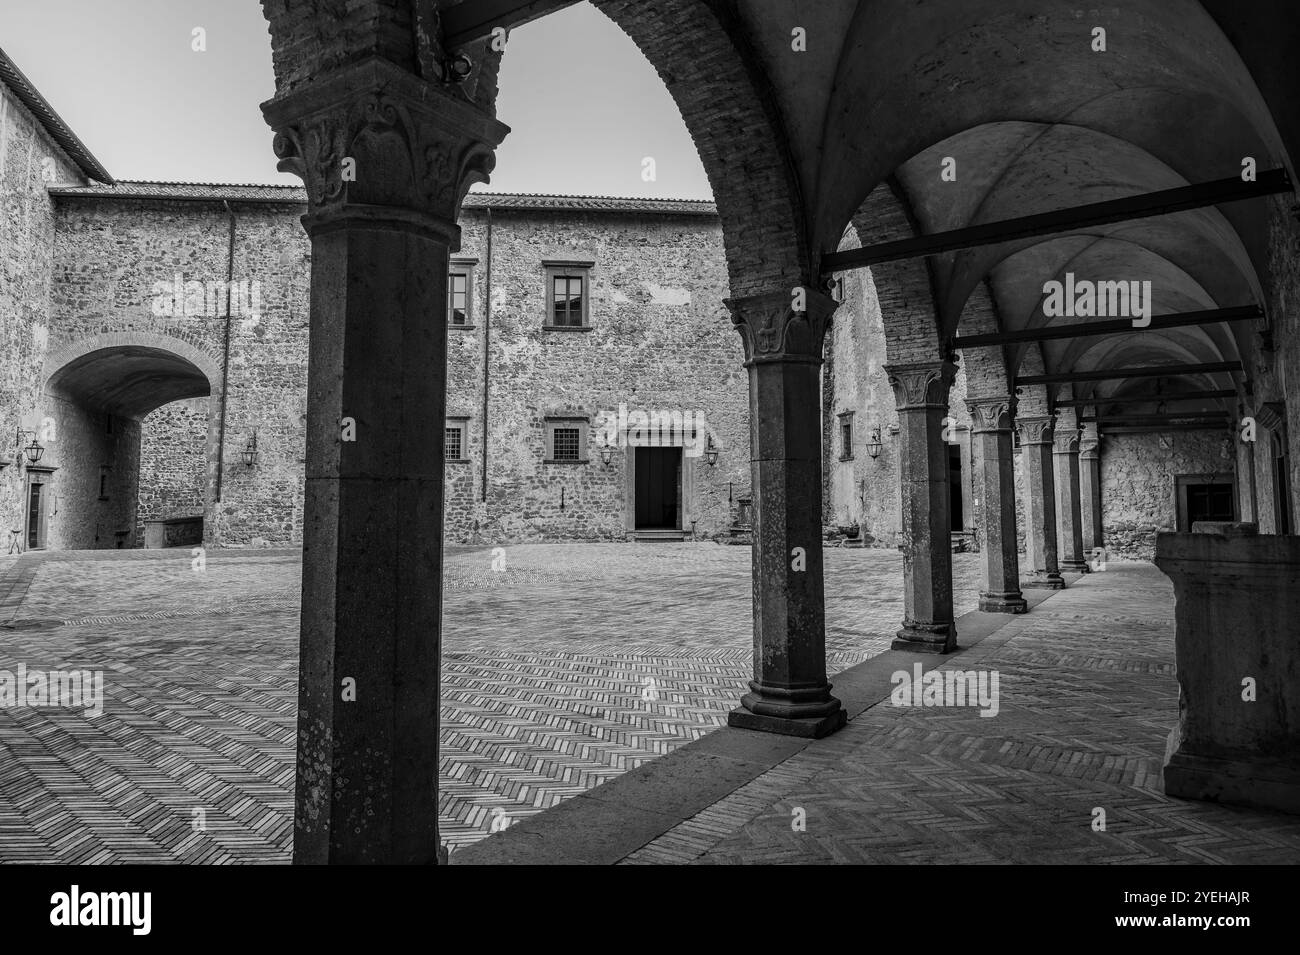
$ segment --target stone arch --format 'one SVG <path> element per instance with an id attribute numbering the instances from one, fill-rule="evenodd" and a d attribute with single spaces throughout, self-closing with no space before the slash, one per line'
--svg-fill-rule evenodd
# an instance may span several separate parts
<path id="1" fill-rule="evenodd" d="M 94 549 L 135 546 L 147 518 L 198 518 L 200 500 L 205 521 L 211 513 L 221 390 L 220 362 L 205 349 L 185 339 L 153 331 L 129 330 L 107 331 L 54 348 L 48 355 L 42 370 L 44 397 L 40 413 L 51 429 L 44 460 L 51 505 L 39 520 L 45 530 L 41 546 L 57 549 Z M 200 419 L 174 488 L 181 498 L 170 497 L 151 481 L 146 485 L 160 502 L 170 502 L 165 515 L 141 503 L 141 469 L 148 458 L 145 418 L 164 405 L 190 398 L 206 399 L 206 424 Z"/>
<path id="2" fill-rule="evenodd" d="M 722 222 L 733 297 L 743 297 L 803 283 L 814 276 L 806 233 L 807 213 L 787 140 L 787 127 L 763 69 L 744 38 L 743 27 L 720 6 L 692 0 L 668 0 L 650 5 L 636 0 L 593 0 L 595 6 L 623 29 L 654 66 L 680 110 L 708 175 Z"/>
<path id="3" fill-rule="evenodd" d="M 219 394 L 221 386 L 221 374 L 219 360 L 200 347 L 182 338 L 151 331 L 125 330 L 103 333 L 65 344 L 51 351 L 44 362 L 41 378 L 47 390 L 56 385 L 58 376 L 79 361 L 100 352 L 123 352 L 139 350 L 171 354 L 193 366 L 208 380 L 211 396 Z M 183 395 L 182 397 L 195 397 L 198 395 Z"/>

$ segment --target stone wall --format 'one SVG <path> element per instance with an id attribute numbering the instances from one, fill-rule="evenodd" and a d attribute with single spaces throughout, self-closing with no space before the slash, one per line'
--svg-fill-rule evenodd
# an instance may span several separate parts
<path id="1" fill-rule="evenodd" d="M 144 201 L 96 197 L 59 199 L 53 301 L 55 320 L 52 345 L 88 340 L 112 349 L 125 348 L 114 334 L 130 331 L 133 344 L 167 352 L 178 350 L 199 364 L 217 401 L 209 427 L 208 472 L 204 477 L 205 538 L 214 546 L 272 546 L 301 542 L 301 496 L 307 344 L 308 241 L 298 221 L 298 204 L 231 203 L 235 220 L 233 259 L 230 250 L 231 219 L 221 202 Z M 230 323 L 229 380 L 225 402 L 225 435 L 220 501 L 216 497 L 215 454 L 228 303 L 222 287 L 229 276 L 249 294 L 243 303 L 235 301 Z M 193 454 L 195 411 L 159 429 L 155 421 L 153 446 Z M 149 515 L 193 508 L 193 484 L 159 488 L 145 505 Z M 259 457 L 256 469 L 245 468 L 239 455 L 257 430 Z M 162 462 L 155 453 L 146 461 L 148 475 L 186 466 Z M 160 383 L 156 399 L 160 407 L 184 396 Z M 183 296 L 170 292 L 179 282 Z"/>
<path id="2" fill-rule="evenodd" d="M 727 286 L 720 227 L 715 217 L 505 209 L 492 211 L 491 321 L 489 342 L 486 492 L 484 501 L 483 431 L 484 325 L 488 295 L 487 211 L 469 208 L 462 218 L 463 246 L 456 258 L 474 260 L 473 328 L 450 330 L 448 414 L 466 417 L 469 464 L 448 466 L 447 533 L 448 540 L 500 542 L 547 539 L 624 539 L 628 531 L 627 496 L 629 453 L 620 447 L 607 468 L 601 464 L 595 433 L 589 433 L 586 464 L 546 464 L 546 418 L 560 416 L 586 417 L 594 427 L 601 412 L 671 410 L 702 413 L 720 448 L 718 463 L 710 468 L 702 457 L 684 457 L 684 466 L 694 470 L 694 497 L 685 511 L 698 517 L 697 534 L 720 534 L 730 524 L 727 481 L 733 482 L 733 497 L 749 487 L 748 386 L 741 345 L 724 304 Z M 545 331 L 546 261 L 592 262 L 589 331 Z"/>
<path id="3" fill-rule="evenodd" d="M 202 517 L 205 513 L 209 398 L 197 398 L 172 402 L 157 409 L 144 418 L 141 424 L 140 476 L 135 541 L 137 546 L 143 546 L 144 522 L 196 515 Z"/>
<path id="4" fill-rule="evenodd" d="M 1177 530 L 1177 477 L 1181 475 L 1197 476 L 1234 473 L 1236 452 L 1231 437 L 1217 432 L 1173 432 L 1168 434 L 1104 435 L 1100 442 L 1100 461 L 1103 535 L 1108 553 L 1113 558 L 1149 560 L 1153 558 L 1157 532 Z"/>
<path id="5" fill-rule="evenodd" d="M 29 111 L 4 84 L 0 82 L 0 352 L 5 358 L 0 364 L 0 461 L 14 460 L 16 428 L 38 429 L 44 415 L 40 413 L 42 383 L 40 374 L 50 339 L 50 280 L 55 228 L 54 207 L 45 189 L 49 183 L 82 184 L 85 178 Z M 22 526 L 25 508 L 25 477 L 17 466 L 0 469 L 0 529 L 7 539 L 9 529 Z"/>
<path id="6" fill-rule="evenodd" d="M 727 282 L 719 221 L 714 215 L 595 209 L 496 208 L 491 211 L 492 275 L 488 275 L 489 212 L 479 199 L 462 216 L 463 242 L 455 261 L 474 263 L 469 327 L 449 329 L 448 415 L 465 421 L 467 460 L 448 464 L 446 536 L 452 542 L 626 538 L 629 453 L 619 448 L 608 467 L 601 463 L 594 427 L 601 412 L 666 410 L 702 414 L 720 450 L 716 467 L 689 456 L 684 527 L 695 516 L 699 535 L 722 533 L 729 526 L 728 481 L 737 498 L 749 487 L 748 396 L 740 343 L 724 304 Z M 109 350 L 141 346 L 188 355 L 205 372 L 214 398 L 178 402 L 160 385 L 159 407 L 144 419 L 139 509 L 130 519 L 138 542 L 146 519 L 204 512 L 206 540 L 212 546 L 271 546 L 301 542 L 310 251 L 297 204 L 232 203 L 236 218 L 234 280 L 258 284 L 261 309 L 256 317 L 237 315 L 231 323 L 221 500 L 215 499 L 224 309 L 160 316 L 156 301 L 167 282 L 223 282 L 228 265 L 229 219 L 219 202 L 69 197 L 60 200 L 54 274 L 55 348 L 86 340 Z M 592 262 L 588 331 L 545 331 L 547 261 Z M 546 420 L 556 415 L 585 416 L 591 424 L 585 464 L 546 464 Z M 99 456 L 88 453 L 67 460 L 69 486 L 84 487 L 87 477 L 70 478 L 74 469 L 98 476 Z M 488 380 L 486 473 L 484 466 L 484 376 L 485 332 Z M 256 431 L 258 463 L 249 469 L 240 455 Z"/>

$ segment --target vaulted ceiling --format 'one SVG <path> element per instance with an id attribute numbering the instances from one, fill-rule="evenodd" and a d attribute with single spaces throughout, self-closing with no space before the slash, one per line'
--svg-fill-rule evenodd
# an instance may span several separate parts
<path id="1" fill-rule="evenodd" d="M 835 251 L 845 227 L 873 189 L 892 176 L 900 184 L 922 235 L 1239 176 L 1248 155 L 1262 171 L 1291 165 L 1300 148 L 1300 74 L 1287 52 L 1300 47 L 1300 22 L 1291 0 L 1121 0 L 1086 10 L 1072 0 L 661 0 L 655 4 L 592 0 L 637 40 L 676 98 L 706 163 L 734 254 L 740 222 L 784 176 L 790 196 L 762 211 L 775 257 L 792 255 L 815 278 L 821 256 Z M 1072 274 L 1079 280 L 1150 280 L 1156 315 L 1252 304 L 1268 306 L 1270 200 L 1251 200 L 931 256 L 938 343 L 957 335 L 966 301 L 983 282 L 991 288 L 1003 331 L 1032 329 L 1050 321 L 1042 307 L 1044 283 Z M 1259 322 L 1236 322 L 1020 345 L 1007 350 L 1013 374 L 1033 347 L 1048 372 L 1249 359 L 1258 345 Z M 461 43 L 570 5 L 566 0 L 437 0 L 445 39 Z M 434 0 L 382 0 L 394 10 L 389 26 L 360 16 L 371 5 L 309 0 L 348 11 L 337 30 L 358 31 L 357 47 L 410 57 L 391 29 L 393 24 L 418 33 Z M 292 45 L 279 44 L 277 71 L 283 84 L 301 76 L 302 7 L 285 0 L 262 0 Z M 1226 389 L 1240 383 L 1221 373 L 1189 379 Z M 1132 386 L 1123 380 L 1082 387 L 1103 394 Z M 940 176 L 946 156 L 957 161 L 955 182 Z M 672 22 L 683 25 L 676 41 L 661 34 Z M 733 260 L 733 293 L 745 277 Z M 806 34 L 806 52 L 791 41 L 796 31 Z M 1098 28 L 1105 30 L 1105 51 L 1095 49 Z M 744 73 L 722 66 L 733 57 Z"/>

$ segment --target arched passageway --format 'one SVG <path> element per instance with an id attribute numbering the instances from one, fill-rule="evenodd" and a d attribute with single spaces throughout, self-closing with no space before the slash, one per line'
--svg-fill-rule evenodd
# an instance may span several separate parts
<path id="1" fill-rule="evenodd" d="M 202 351 L 185 342 L 159 335 L 115 333 L 55 350 L 47 363 L 44 412 L 36 436 L 45 449 L 37 463 L 25 466 L 27 511 L 24 532 L 24 548 L 71 549 L 127 548 L 139 545 L 138 515 L 143 424 L 150 413 L 180 400 L 208 398 L 200 418 L 189 416 L 196 431 L 195 442 L 204 448 L 216 437 L 212 394 L 220 388 L 215 362 Z M 178 477 L 198 486 L 184 489 L 187 498 L 200 500 L 199 517 L 211 500 L 205 467 Z"/>

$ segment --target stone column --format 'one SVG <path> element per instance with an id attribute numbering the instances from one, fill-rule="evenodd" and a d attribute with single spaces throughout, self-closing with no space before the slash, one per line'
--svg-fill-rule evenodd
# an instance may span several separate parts
<path id="1" fill-rule="evenodd" d="M 901 549 L 904 560 L 904 622 L 891 646 L 896 649 L 947 654 L 957 648 L 952 603 L 949 472 L 943 420 L 948 413 L 948 393 L 957 368 L 947 360 L 884 366 L 895 395 L 900 427 L 900 474 L 902 505 Z"/>
<path id="2" fill-rule="evenodd" d="M 1054 435 L 1054 473 L 1058 538 L 1058 558 L 1060 570 L 1073 573 L 1085 573 L 1089 568 L 1084 556 L 1081 517 L 1081 503 L 1079 465 L 1079 431 L 1077 426 L 1058 422 Z"/>
<path id="3" fill-rule="evenodd" d="M 459 246 L 458 216 L 461 200 L 473 181 L 485 181 L 506 128 L 449 90 L 375 58 L 344 67 L 264 105 L 282 170 L 299 174 L 307 187 L 309 210 L 303 221 L 312 243 L 306 470 L 294 863 L 428 863 L 445 860 L 437 830 L 438 729 L 446 359 L 446 301 L 449 252 Z"/>
<path id="4" fill-rule="evenodd" d="M 1104 536 L 1102 524 L 1102 506 L 1099 461 L 1099 440 L 1095 423 L 1085 425 L 1080 441 L 1079 462 L 1080 501 L 1082 544 L 1085 559 L 1089 559 L 1095 548 L 1104 547 Z"/>
<path id="5" fill-rule="evenodd" d="M 1058 567 L 1055 492 L 1052 460 L 1053 420 L 1050 416 L 1017 417 L 1021 439 L 1022 457 L 1025 467 L 1026 492 L 1028 497 L 1026 511 L 1030 527 L 1027 534 L 1030 544 L 1030 576 L 1021 586 L 1060 589 L 1065 586 Z"/>
<path id="6" fill-rule="evenodd" d="M 979 609 L 986 612 L 1023 613 L 1028 609 L 1020 587 L 1019 574 L 1012 427 L 1013 400 L 1008 396 L 968 399 L 967 407 L 972 417 L 972 437 L 977 465 L 974 487 L 981 500 L 979 511 L 981 550 L 985 574 L 985 588 L 980 595 Z"/>
<path id="7" fill-rule="evenodd" d="M 837 302 L 807 287 L 802 289 L 805 311 L 793 310 L 791 289 L 727 302 L 742 341 L 749 375 L 753 505 L 754 678 L 739 707 L 728 714 L 730 726 L 804 737 L 823 737 L 844 725 L 847 716 L 839 700 L 832 696 L 826 674 L 822 538 L 821 371 L 824 335 Z"/>

